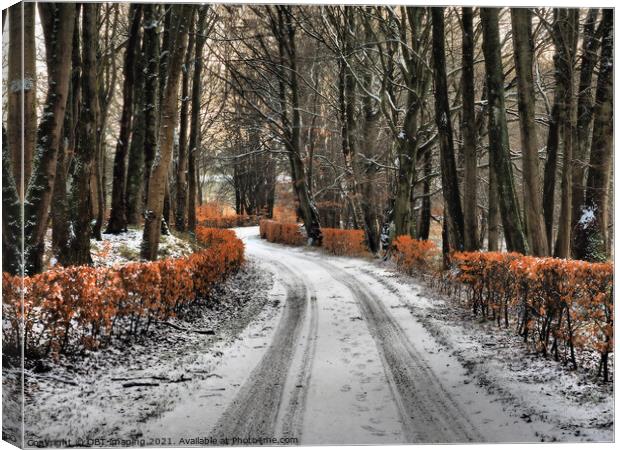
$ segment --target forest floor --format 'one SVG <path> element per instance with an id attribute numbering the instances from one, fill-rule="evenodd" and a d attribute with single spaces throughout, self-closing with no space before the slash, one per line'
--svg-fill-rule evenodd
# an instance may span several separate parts
<path id="1" fill-rule="evenodd" d="M 396 274 L 388 264 L 361 258 L 331 257 L 320 251 L 271 244 L 259 239 L 257 227 L 236 229 L 245 242 L 248 264 L 214 293 L 214 303 L 198 309 L 175 324 L 186 330 L 212 328 L 216 334 L 212 336 L 160 326 L 124 351 L 114 347 L 79 360 L 62 359 L 59 363 L 41 363 L 27 370 L 26 430 L 28 447 L 53 439 L 71 440 L 71 445 L 85 444 L 111 446 L 133 443 L 150 445 L 303 444 L 377 444 L 435 442 L 468 442 L 613 441 L 613 383 L 602 384 L 585 371 L 572 371 L 558 363 L 532 355 L 511 332 L 472 319 L 467 312 L 436 293 L 424 281 Z"/>

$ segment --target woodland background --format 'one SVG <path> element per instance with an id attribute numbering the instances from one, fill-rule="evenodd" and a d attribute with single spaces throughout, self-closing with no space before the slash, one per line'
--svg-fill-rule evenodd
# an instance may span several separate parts
<path id="1" fill-rule="evenodd" d="M 3 271 L 19 274 L 22 249 L 27 275 L 44 271 L 45 242 L 51 238 L 53 257 L 61 266 L 90 264 L 90 241 L 108 233 L 122 233 L 129 227 L 143 227 L 141 258 L 156 259 L 160 233 L 194 232 L 201 204 L 234 205 L 235 214 L 302 221 L 310 243 L 321 245 L 321 227 L 363 229 L 366 248 L 376 254 L 382 234 L 442 241 L 444 254 L 454 250 L 508 250 L 530 255 L 605 261 L 610 257 L 613 237 L 611 186 L 613 159 L 613 9 L 344 6 L 259 6 L 99 3 L 21 3 L 3 11 Z"/>

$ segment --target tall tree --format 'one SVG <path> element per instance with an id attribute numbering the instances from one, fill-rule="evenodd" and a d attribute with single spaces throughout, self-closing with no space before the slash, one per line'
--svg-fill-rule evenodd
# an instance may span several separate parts
<path id="1" fill-rule="evenodd" d="M 276 17 L 272 19 L 274 35 L 277 41 L 279 58 L 282 66 L 279 68 L 281 112 L 280 116 L 285 134 L 285 146 L 290 163 L 293 186 L 299 205 L 299 209 L 306 231 L 309 240 L 312 245 L 320 245 L 322 241 L 319 216 L 307 183 L 305 165 L 301 153 L 301 134 L 300 91 L 297 67 L 296 24 L 292 12 L 291 6 L 276 6 Z"/>
<path id="2" fill-rule="evenodd" d="M 480 12 L 483 35 L 483 41 L 482 46 L 485 59 L 486 80 L 488 95 L 489 121 L 488 125 L 490 161 L 492 165 L 491 170 L 495 171 L 499 201 L 499 205 L 506 243 L 508 250 L 527 254 L 527 242 L 524 234 L 520 211 L 514 184 L 507 127 L 504 88 L 504 77 L 502 65 L 498 16 L 499 8 L 481 8 Z"/>
<path id="3" fill-rule="evenodd" d="M 38 3 L 41 24 L 44 36 L 46 52 L 46 62 L 48 77 L 48 87 L 41 120 L 37 130 L 36 141 L 37 151 L 34 156 L 32 173 L 25 196 L 24 209 L 24 249 L 25 269 L 26 273 L 36 273 L 41 271 L 43 267 L 44 239 L 47 228 L 49 210 L 56 171 L 57 155 L 59 147 L 70 80 L 72 44 L 74 25 L 75 5 L 68 3 Z"/>
<path id="4" fill-rule="evenodd" d="M 562 158 L 562 168 L 560 212 L 558 220 L 558 232 L 553 256 L 564 258 L 570 257 L 572 200 L 573 144 L 576 133 L 575 122 L 574 76 L 579 20 L 578 9 L 564 9 L 559 14 L 555 36 L 556 45 L 563 47 L 561 64 L 562 70 L 560 75 L 563 79 L 562 85 L 565 90 L 563 95 L 564 103 L 561 126 L 562 146 L 563 151 Z"/>
<path id="5" fill-rule="evenodd" d="M 22 232 L 23 228 L 22 211 L 22 202 L 19 197 L 17 188 L 13 174 L 12 159 L 8 149 L 8 141 L 5 128 L 3 125 L 2 130 L 2 267 L 4 271 L 14 275 L 23 275 L 22 269 L 23 267 L 22 260 L 23 256 L 22 245 Z"/>
<path id="6" fill-rule="evenodd" d="M 338 23 L 340 36 L 339 43 L 340 51 L 338 63 L 339 67 L 338 81 L 341 130 L 341 141 L 345 172 L 344 176 L 345 182 L 345 194 L 352 214 L 355 227 L 365 227 L 362 213 L 355 163 L 357 148 L 356 101 L 356 82 L 352 67 L 353 61 L 348 59 L 353 55 L 353 44 L 351 37 L 356 35 L 356 20 L 354 7 L 344 6 L 340 12 L 342 16 L 342 22 Z"/>
<path id="7" fill-rule="evenodd" d="M 143 205 L 142 210 L 145 209 L 148 196 L 148 188 L 152 164 L 155 157 L 157 146 L 157 138 L 159 115 L 159 75 L 160 41 L 158 32 L 159 26 L 157 14 L 158 7 L 154 4 L 144 4 L 143 7 L 145 27 L 144 28 L 144 56 L 146 67 L 144 95 L 145 110 L 144 113 L 145 127 L 144 148 L 144 160 Z"/>
<path id="8" fill-rule="evenodd" d="M 190 29 L 189 41 L 182 70 L 183 70 L 181 88 L 181 106 L 179 132 L 179 141 L 176 174 L 176 197 L 175 220 L 175 226 L 178 231 L 185 231 L 186 227 L 187 219 L 188 163 L 188 135 L 190 108 L 190 85 L 192 56 L 195 49 L 194 43 L 196 34 L 194 30 L 194 14 L 192 14 L 189 27 Z"/>
<path id="9" fill-rule="evenodd" d="M 420 119 L 431 78 L 427 59 L 430 24 L 424 7 L 406 7 L 400 28 L 400 34 L 396 34 L 398 29 L 396 17 L 391 14 L 389 24 L 389 40 L 400 43 L 400 51 L 402 55 L 402 62 L 398 65 L 407 87 L 404 119 L 400 130 L 392 123 L 390 127 L 395 138 L 398 166 L 394 207 L 394 223 L 397 235 L 406 234 L 414 234 L 415 226 L 411 209 L 411 199 L 418 155 L 421 123 Z M 389 60 L 384 63 L 384 92 L 382 96 L 383 110 L 394 110 L 393 106 L 386 106 L 393 103 L 395 96 L 393 90 L 398 83 L 394 78 L 392 66 L 396 50 L 393 45 L 387 44 Z M 403 23 L 406 17 L 407 23 Z"/>
<path id="10" fill-rule="evenodd" d="M 27 186 L 32 169 L 32 163 L 34 154 L 37 120 L 35 105 L 36 101 L 35 24 L 35 2 L 19 2 L 9 8 L 8 78 L 7 107 L 7 130 L 8 148 L 12 155 L 14 177 L 20 198 L 23 197 L 23 189 Z M 23 159 L 23 178 L 22 175 L 22 157 Z"/>
<path id="11" fill-rule="evenodd" d="M 70 237 L 69 202 L 67 190 L 69 171 L 72 166 L 73 154 L 77 140 L 77 125 L 79 121 L 81 68 L 79 16 L 80 6 L 78 2 L 76 9 L 73 41 L 71 81 L 70 81 L 67 104 L 63 126 L 63 137 L 59 147 L 50 214 L 52 225 L 52 251 L 57 257 L 59 263 L 64 265 L 63 257 L 67 254 L 67 250 Z"/>
<path id="12" fill-rule="evenodd" d="M 473 9 L 469 7 L 462 7 L 462 71 L 461 84 L 463 107 L 461 127 L 462 131 L 464 167 L 463 202 L 464 226 L 464 250 L 473 251 L 479 248 L 477 217 L 477 147 L 476 131 L 474 61 L 475 44 L 473 22 Z"/>
<path id="13" fill-rule="evenodd" d="M 444 7 L 432 8 L 433 65 L 435 100 L 435 118 L 439 135 L 442 187 L 444 202 L 447 213 L 447 230 L 451 249 L 462 250 L 464 242 L 464 222 L 459 190 L 455 159 L 447 81 L 445 50 Z"/>
<path id="14" fill-rule="evenodd" d="M 572 222 L 571 229 L 574 230 L 577 226 L 581 215 L 584 199 L 586 182 L 585 178 L 591 140 L 593 109 L 593 95 L 594 87 L 592 81 L 595 67 L 598 60 L 598 51 L 601 40 L 597 33 L 601 28 L 595 30 L 600 8 L 590 8 L 584 24 L 581 56 L 580 75 L 577 96 L 577 139 L 574 146 L 572 184 Z M 574 255 L 577 250 L 578 239 L 573 239 L 572 247 Z"/>
<path id="15" fill-rule="evenodd" d="M 137 54 L 140 44 L 140 26 L 142 15 L 142 4 L 130 4 L 130 18 L 129 35 L 126 46 L 124 65 L 123 104 L 120 122 L 120 128 L 114 160 L 111 207 L 110 215 L 106 230 L 106 233 L 118 234 L 127 230 L 127 218 L 125 190 L 126 186 L 126 162 L 132 125 L 133 112 L 134 72 Z"/>
<path id="16" fill-rule="evenodd" d="M 608 236 L 609 218 L 609 186 L 612 166 L 613 150 L 613 59 L 614 50 L 613 39 L 614 34 L 613 9 L 604 9 L 602 16 L 602 44 L 594 110 L 592 140 L 585 197 L 585 204 L 582 208 L 578 224 L 576 239 L 578 239 L 576 257 L 584 259 L 598 261 L 606 260 L 609 254 L 609 240 Z"/>
<path id="17" fill-rule="evenodd" d="M 81 31 L 82 47 L 81 104 L 79 126 L 79 142 L 74 152 L 75 163 L 70 198 L 70 221 L 73 231 L 66 254 L 63 260 L 65 264 L 81 265 L 91 263 L 90 247 L 91 229 L 91 199 L 90 192 L 95 187 L 90 185 L 92 179 L 91 175 L 97 155 L 97 136 L 96 129 L 99 110 L 97 76 L 97 60 L 96 56 L 98 40 L 97 21 L 98 4 L 85 2 L 82 6 L 82 27 Z"/>
<path id="18" fill-rule="evenodd" d="M 133 115 L 131 137 L 128 156 L 125 197 L 127 225 L 139 225 L 143 210 L 142 196 L 145 165 L 145 160 L 146 110 L 148 106 L 145 100 L 146 68 L 146 38 L 143 38 L 141 51 L 137 52 L 134 70 Z M 145 11 L 142 25 L 144 36 L 147 32 L 147 28 L 153 24 L 147 22 Z"/>
<path id="19" fill-rule="evenodd" d="M 531 11 L 526 8 L 511 8 L 513 40 L 518 97 L 518 103 L 523 160 L 522 164 L 523 176 L 523 196 L 528 242 L 531 253 L 537 256 L 544 256 L 548 254 L 549 248 L 544 221 L 542 203 L 542 189 L 541 185 L 535 117 L 535 99 L 533 74 L 532 70 L 534 66 L 533 57 L 533 44 L 531 26 Z"/>
<path id="20" fill-rule="evenodd" d="M 194 72 L 192 80 L 191 121 L 189 141 L 188 164 L 188 198 L 187 227 L 189 231 L 194 232 L 196 223 L 197 170 L 196 157 L 197 156 L 200 138 L 200 120 L 201 96 L 203 57 L 203 50 L 207 36 L 207 14 L 210 9 L 206 6 L 201 6 L 198 10 L 194 56 Z"/>
<path id="21" fill-rule="evenodd" d="M 178 119 L 178 91 L 182 65 L 187 45 L 188 32 L 187 28 L 194 5 L 171 5 L 170 52 L 167 68 L 167 79 L 161 105 L 161 116 L 158 137 L 158 153 L 153 163 L 149 180 L 148 195 L 145 216 L 145 221 L 141 251 L 141 257 L 148 260 L 155 260 L 157 256 L 163 212 L 163 204 L 169 166 L 172 154 L 174 132 Z"/>

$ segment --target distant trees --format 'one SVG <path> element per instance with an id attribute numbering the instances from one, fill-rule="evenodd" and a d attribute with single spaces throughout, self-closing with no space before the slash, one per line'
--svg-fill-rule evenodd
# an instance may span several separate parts
<path id="1" fill-rule="evenodd" d="M 314 5 L 191 6 L 158 4 L 99 4 L 23 3 L 10 8 L 6 16 L 8 41 L 6 109 L 3 126 L 3 261 L 7 271 L 35 273 L 44 269 L 47 259 L 65 265 L 90 263 L 90 239 L 143 226 L 142 259 L 156 259 L 161 232 L 194 232 L 197 206 L 206 198 L 227 201 L 240 214 L 274 216 L 283 205 L 292 209 L 304 226 L 311 244 L 321 245 L 321 227 L 363 228 L 365 245 L 375 254 L 379 249 L 380 234 L 407 235 L 419 239 L 444 239 L 444 250 L 507 250 L 530 254 L 598 260 L 609 258 L 612 233 L 609 193 L 613 160 L 613 13 L 609 9 L 523 8 L 450 8 Z M 36 79 L 37 59 L 45 59 L 46 76 Z M 51 256 L 45 247 L 51 222 Z M 38 30 L 46 48 L 35 46 Z"/>

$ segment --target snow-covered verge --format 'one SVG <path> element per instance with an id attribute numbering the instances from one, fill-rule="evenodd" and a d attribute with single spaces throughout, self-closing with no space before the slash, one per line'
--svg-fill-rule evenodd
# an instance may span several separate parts
<path id="1" fill-rule="evenodd" d="M 127 232 L 119 234 L 103 234 L 103 241 L 91 240 L 91 251 L 94 267 L 110 266 L 140 260 L 140 249 L 143 233 L 142 229 L 129 228 Z M 195 251 L 197 246 L 188 240 L 178 237 L 173 234 L 161 235 L 158 250 L 158 259 L 171 258 L 178 258 L 189 255 Z"/>
<path id="2" fill-rule="evenodd" d="M 91 255 L 94 267 L 106 267 L 140 260 L 140 251 L 143 229 L 130 227 L 127 232 L 116 234 L 103 233 L 101 242 L 91 238 Z M 197 245 L 183 236 L 177 236 L 172 233 L 167 235 L 161 235 L 158 250 L 158 259 L 171 258 L 177 258 L 189 255 L 197 250 Z M 51 230 L 46 234 L 44 264 L 47 268 L 57 265 L 57 259 L 53 256 L 52 247 Z"/>
<path id="3" fill-rule="evenodd" d="M 114 345 L 102 350 L 75 357 L 61 356 L 58 361 L 44 360 L 28 363 L 25 370 L 26 390 L 25 414 L 26 420 L 26 445 L 33 447 L 48 439 L 71 439 L 71 445 L 78 445 L 77 439 L 93 439 L 102 436 L 121 439 L 118 445 L 128 444 L 131 440 L 140 438 L 139 426 L 148 420 L 159 415 L 179 403 L 179 396 L 188 392 L 192 393 L 191 385 L 205 379 L 221 377 L 214 371 L 221 359 L 220 347 L 230 345 L 250 322 L 264 325 L 280 311 L 279 305 L 267 304 L 273 282 L 271 274 L 258 269 L 255 263 L 248 262 L 235 274 L 217 288 L 205 302 L 196 304 L 181 317 L 152 327 L 147 334 L 124 346 Z M 19 375 L 19 369 L 4 369 L 3 378 L 6 383 Z"/>
<path id="4" fill-rule="evenodd" d="M 505 409 L 526 423 L 533 425 L 540 441 L 612 441 L 614 434 L 614 399 L 613 382 L 604 383 L 587 368 L 573 370 L 553 360 L 533 353 L 512 330 L 500 329 L 491 321 L 482 322 L 447 296 L 438 293 L 425 278 L 405 276 L 395 271 L 392 263 L 362 262 L 355 260 L 356 266 L 378 296 L 388 298 L 390 292 L 401 298 L 402 304 L 390 306 L 406 328 L 412 326 L 411 315 L 419 323 L 438 345 L 426 350 L 436 360 L 455 358 L 466 371 L 464 384 L 470 384 L 483 389 L 497 399 Z M 351 259 L 329 260 L 342 267 L 351 266 Z M 413 338 L 421 339 L 420 331 L 412 330 Z M 405 315 L 398 309 L 404 307 L 409 313 Z M 443 368 L 450 370 L 448 361 Z M 610 359 L 613 368 L 613 354 Z"/>

